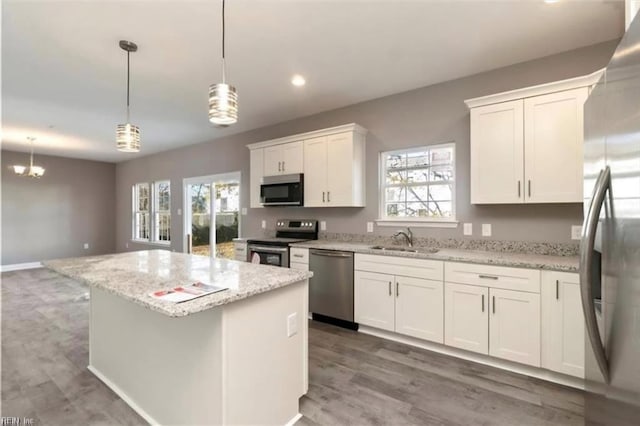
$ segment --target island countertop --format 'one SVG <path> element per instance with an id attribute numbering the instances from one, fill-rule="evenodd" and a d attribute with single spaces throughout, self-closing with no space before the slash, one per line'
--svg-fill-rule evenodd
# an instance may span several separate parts
<path id="1" fill-rule="evenodd" d="M 109 292 L 160 313 L 173 317 L 181 317 L 240 300 L 305 280 L 313 276 L 310 272 L 222 259 L 211 259 L 207 257 L 171 252 L 164 250 L 149 250 L 105 255 L 43 261 L 44 266 L 63 275 Z M 159 300 L 148 295 L 152 292 L 190 284 L 197 281 L 201 281 L 230 289 L 181 303 L 174 303 Z"/>

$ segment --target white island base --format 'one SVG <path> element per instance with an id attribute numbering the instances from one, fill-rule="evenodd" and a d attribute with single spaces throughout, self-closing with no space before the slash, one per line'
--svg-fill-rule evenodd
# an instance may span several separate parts
<path id="1" fill-rule="evenodd" d="M 248 424 L 275 425 L 293 424 L 299 417 L 299 399 L 308 389 L 307 347 L 308 329 L 306 318 L 308 307 L 308 280 L 300 282 L 190 315 L 174 318 L 131 302 L 99 288 L 91 287 L 90 322 L 90 370 L 151 424 L 169 425 Z M 295 324 L 288 324 L 291 313 L 296 315 Z M 291 327 L 297 326 L 297 332 L 289 338 Z"/>

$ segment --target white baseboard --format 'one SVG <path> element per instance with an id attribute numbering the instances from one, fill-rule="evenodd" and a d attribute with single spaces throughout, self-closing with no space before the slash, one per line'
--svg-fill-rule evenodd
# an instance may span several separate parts
<path id="1" fill-rule="evenodd" d="M 296 423 L 303 417 L 301 413 L 299 413 L 295 416 L 284 425 L 285 426 L 292 426 Z"/>
<path id="2" fill-rule="evenodd" d="M 2 265 L 0 271 L 3 272 L 32 269 L 39 268 L 43 266 L 41 262 L 30 262 L 26 263 L 14 264 L 6 265 Z"/>
<path id="3" fill-rule="evenodd" d="M 435 352 L 494 367 L 513 372 L 575 388 L 585 390 L 585 381 L 581 379 L 554 372 L 540 368 L 521 364 L 467 351 L 436 343 L 426 341 L 366 326 L 360 325 L 358 331 L 367 334 Z"/>
<path id="4" fill-rule="evenodd" d="M 146 421 L 151 425 L 159 425 L 160 423 L 156 421 L 145 411 L 139 406 L 123 391 L 116 385 L 107 378 L 93 366 L 90 365 L 86 368 L 90 371 L 108 387 L 115 393 L 131 408 L 138 414 Z"/>

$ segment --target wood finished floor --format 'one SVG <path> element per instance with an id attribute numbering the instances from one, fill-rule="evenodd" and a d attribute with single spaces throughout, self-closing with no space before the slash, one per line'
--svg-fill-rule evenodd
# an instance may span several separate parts
<path id="1" fill-rule="evenodd" d="M 302 425 L 583 425 L 584 392 L 392 342 L 312 321 L 310 328 L 310 385 L 308 394 L 301 399 Z M 58 425 L 138 425 L 147 423 L 86 369 L 88 362 L 88 301 L 81 297 L 87 292 L 84 286 L 45 269 L 2 273 L 2 416 L 34 417 L 35 424 Z"/>

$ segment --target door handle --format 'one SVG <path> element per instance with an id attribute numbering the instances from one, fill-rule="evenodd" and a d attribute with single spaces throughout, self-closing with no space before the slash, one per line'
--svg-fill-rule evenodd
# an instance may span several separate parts
<path id="1" fill-rule="evenodd" d="M 322 195 L 322 200 L 324 204 L 325 201 L 325 193 L 323 190 Z"/>
<path id="2" fill-rule="evenodd" d="M 486 311 L 485 310 L 485 296 L 483 293 L 482 298 L 482 312 Z"/>
<path id="3" fill-rule="evenodd" d="M 559 280 L 556 280 L 556 300 L 559 300 Z"/>
<path id="4" fill-rule="evenodd" d="M 392 285 L 391 281 L 389 281 L 388 286 L 389 296 L 393 295 L 392 294 Z"/>
<path id="5" fill-rule="evenodd" d="M 494 315 L 496 311 L 496 307 L 495 296 L 492 296 L 492 307 L 493 313 Z"/>
<path id="6" fill-rule="evenodd" d="M 396 282 L 396 297 L 399 297 L 399 284 L 400 283 Z"/>
<path id="7" fill-rule="evenodd" d="M 587 332 L 596 360 L 606 382 L 610 381 L 608 362 L 598 327 L 594 305 L 592 283 L 592 266 L 596 232 L 601 210 L 605 202 L 607 192 L 610 188 L 611 182 L 609 166 L 601 170 L 595 184 L 590 205 L 584 219 L 582 238 L 580 248 L 579 276 L 581 297 Z"/>

